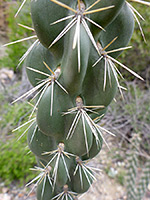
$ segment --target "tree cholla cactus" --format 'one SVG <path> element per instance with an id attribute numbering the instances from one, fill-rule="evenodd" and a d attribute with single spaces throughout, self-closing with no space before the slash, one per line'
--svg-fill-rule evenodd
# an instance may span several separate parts
<path id="1" fill-rule="evenodd" d="M 36 92 L 34 98 L 36 102 L 31 113 L 29 122 L 25 123 L 31 123 L 28 128 L 28 144 L 31 150 L 36 155 L 38 166 L 32 169 L 41 172 L 28 185 L 34 182 L 37 187 L 37 199 L 40 200 L 74 200 L 78 198 L 78 194 L 81 194 L 87 191 L 95 179 L 95 172 L 97 169 L 90 167 L 86 164 L 88 160 L 96 156 L 101 150 L 103 141 L 107 145 L 103 133 L 113 134 L 102 127 L 98 123 L 105 114 L 109 105 L 114 98 L 118 89 L 122 95 L 122 87 L 119 82 L 119 77 L 122 77 L 118 67 L 119 66 L 125 69 L 138 78 L 143 79 L 137 74 L 116 59 L 122 51 L 132 47 L 127 47 L 133 33 L 134 27 L 134 17 L 138 23 L 143 34 L 138 17 L 141 16 L 127 1 L 123 0 L 57 0 L 31 0 L 31 14 L 36 35 L 31 37 L 37 39 L 20 60 L 20 64 L 27 56 L 26 63 L 26 69 L 29 80 L 33 86 L 32 89 L 14 101 L 14 102 L 27 97 Z M 139 0 L 131 0 L 140 3 L 150 4 Z M 26 1 L 24 0 L 16 15 L 17 15 Z M 36 117 L 32 117 L 36 111 Z"/>

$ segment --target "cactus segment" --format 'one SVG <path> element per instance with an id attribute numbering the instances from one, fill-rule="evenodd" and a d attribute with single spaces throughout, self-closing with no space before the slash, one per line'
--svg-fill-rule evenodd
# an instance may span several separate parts
<path id="1" fill-rule="evenodd" d="M 54 26 L 51 25 L 53 22 L 66 16 L 66 11 L 68 14 L 68 11 L 60 6 L 58 10 L 58 6 L 49 0 L 37 0 L 39 1 L 34 0 L 32 1 L 31 2 L 31 14 L 34 27 L 34 28 L 41 43 L 47 48 L 48 48 L 55 38 L 61 31 L 62 27 L 65 27 L 65 23 L 63 20 L 61 23 L 61 27 L 58 23 Z M 58 62 L 61 60 L 63 53 L 63 43 L 64 43 L 63 39 L 51 48 L 53 54 Z M 62 2 L 68 5 L 72 3 L 73 2 L 72 0 L 68 2 L 68 0 L 63 0 Z M 57 16 L 56 14 L 57 12 Z"/>
<path id="2" fill-rule="evenodd" d="M 52 74 L 52 75 L 47 74 L 43 73 L 49 77 L 43 80 L 33 88 L 18 98 L 14 101 L 11 103 L 14 103 L 23 98 L 26 98 L 35 92 L 37 92 L 33 98 L 33 99 L 39 95 L 39 97 L 31 113 L 30 118 L 31 118 L 33 114 L 40 102 L 48 87 L 49 88 L 50 86 L 51 90 L 51 95 L 50 95 L 51 97 L 50 116 L 52 116 L 53 106 L 54 89 L 55 84 L 56 85 L 62 89 L 60 90 L 64 90 L 62 91 L 68 94 L 68 92 L 66 90 L 57 80 L 59 77 L 61 72 L 61 68 L 59 67 L 58 66 L 54 73 L 53 71 L 52 71 L 48 65 L 44 62 L 44 64 L 49 70 Z M 40 71 L 36 70 L 34 71 L 40 73 L 41 73 Z"/>
<path id="3" fill-rule="evenodd" d="M 93 49 L 91 49 L 90 57 L 89 60 L 88 67 L 84 82 L 83 83 L 82 93 L 81 93 L 84 98 L 86 106 L 87 105 L 103 105 L 106 107 L 110 104 L 114 97 L 116 93 L 117 89 L 117 85 L 115 77 L 113 73 L 113 70 L 109 67 L 108 63 L 104 62 L 104 60 L 102 60 L 99 62 L 97 64 L 93 69 L 92 66 L 96 59 L 97 60 L 98 55 L 95 55 L 95 50 Z"/>
<path id="4" fill-rule="evenodd" d="M 80 94 L 81 90 L 81 87 L 86 73 L 88 61 L 88 57 L 90 52 L 90 47 L 91 43 L 89 39 L 87 34 L 82 25 L 78 25 L 80 26 L 80 35 L 78 36 L 77 47 L 73 49 L 73 42 L 75 35 L 74 37 L 75 32 L 75 28 L 71 28 L 73 29 L 66 35 L 64 54 L 62 61 L 62 75 L 64 80 L 65 86 L 70 95 L 75 95 L 73 96 Z M 86 48 L 86 52 L 85 50 Z"/>
<path id="5" fill-rule="evenodd" d="M 33 48 L 27 58 L 25 63 L 27 75 L 30 82 L 34 87 L 42 80 L 48 77 L 49 74 L 49 77 L 51 73 L 50 70 L 43 64 L 46 63 L 50 66 L 52 70 L 55 70 L 56 67 L 54 66 L 57 66 L 53 56 L 51 52 L 44 47 L 43 45 L 38 42 Z"/>
<path id="6" fill-rule="evenodd" d="M 66 142 L 66 147 L 68 147 L 68 149 L 70 149 L 74 151 L 74 154 L 82 156 L 81 155 L 88 153 L 90 148 L 91 148 L 93 139 L 93 135 L 96 139 L 97 143 L 99 143 L 99 141 L 96 130 L 93 127 L 94 122 L 92 120 L 87 113 L 87 111 L 93 113 L 95 113 L 95 110 L 93 111 L 92 109 L 99 109 L 105 107 L 103 106 L 84 106 L 82 98 L 79 95 L 76 99 L 76 107 L 74 108 L 69 109 L 68 112 L 64 113 L 66 115 L 76 113 L 76 114 L 70 127 L 67 135 Z M 75 147 L 73 144 L 74 141 L 77 141 Z M 84 147 L 83 143 L 84 144 L 86 145 Z M 78 145 L 78 149 L 77 147 Z M 86 148 L 86 152 L 85 150 Z M 71 150 L 67 150 L 69 151 Z M 84 139 L 84 142 L 83 141 Z"/>
<path id="7" fill-rule="evenodd" d="M 100 43 L 96 44 L 98 45 L 101 56 L 97 60 L 92 66 L 94 67 L 98 64 L 104 66 L 100 68 L 102 68 L 103 72 L 102 72 L 99 71 L 98 73 L 97 68 L 95 71 L 91 71 L 90 68 L 88 68 L 89 70 L 88 74 L 93 73 L 93 77 L 92 75 L 85 77 L 85 82 L 86 83 L 82 84 L 86 86 L 83 89 L 83 96 L 86 97 L 86 93 L 88 94 L 86 90 L 86 88 L 87 82 L 95 83 L 95 85 L 97 84 L 98 91 L 97 92 L 91 91 L 93 94 L 94 95 L 90 94 L 91 96 L 92 97 L 99 94 L 99 91 L 102 91 L 102 88 L 100 89 L 98 88 L 102 87 L 102 85 L 102 84 L 98 85 L 98 83 L 100 83 L 100 80 L 103 81 L 103 93 L 104 91 L 105 93 L 107 85 L 108 81 L 107 81 L 109 78 L 109 84 L 108 89 L 110 90 L 111 87 L 115 90 L 110 92 L 114 95 L 115 95 L 116 91 L 116 86 L 115 86 L 116 84 L 123 98 L 123 96 L 122 89 L 126 89 L 125 90 L 127 89 L 123 87 L 119 84 L 118 74 L 121 78 L 123 78 L 121 74 L 116 66 L 116 64 L 127 70 L 129 72 L 136 77 L 142 80 L 143 80 L 143 78 L 123 64 L 118 61 L 114 58 L 108 55 L 108 53 L 111 53 L 117 51 L 104 51 L 118 38 L 116 37 L 108 44 L 103 49 Z M 113 98 L 108 101 L 108 105 L 106 100 L 104 104 L 106 106 L 108 106 L 110 103 Z M 98 76 L 99 73 L 101 77 L 102 73 L 104 77 L 103 78 Z M 127 48 L 130 48 L 128 47 L 124 47 L 123 50 Z M 99 98 L 103 99 L 101 94 L 101 97 Z M 91 59 L 91 60 L 92 61 L 94 58 Z M 90 64 L 91 66 L 91 62 L 89 62 Z M 94 79 L 95 80 L 97 81 L 94 82 Z M 95 73 L 95 72 L 97 71 L 97 73 Z M 106 96 L 103 97 L 106 98 Z M 88 98 L 87 98 L 88 100 L 90 99 Z M 89 87 L 88 90 L 89 92 Z M 109 93 L 108 95 L 110 96 Z M 120 49 L 119 50 L 120 52 Z M 94 75 L 95 74 L 95 77 Z M 99 78 L 99 81 L 98 80 Z M 92 81 L 93 79 L 93 82 Z M 113 79 L 113 82 L 112 81 Z M 112 85 L 113 84 L 113 87 Z M 89 98 L 89 95 L 88 96 Z"/>
<path id="8" fill-rule="evenodd" d="M 37 156 L 43 160 L 47 161 L 48 160 L 51 158 L 47 155 L 43 155 L 44 152 L 46 152 L 54 150 L 57 148 L 57 145 L 53 137 L 47 136 L 40 132 L 36 123 L 34 123 L 30 128 L 28 132 L 28 145 L 31 151 Z"/>
<path id="9" fill-rule="evenodd" d="M 122 5 L 119 0 L 119 6 L 115 4 L 115 5 L 111 4 L 108 6 L 101 7 L 100 5 L 98 9 L 96 9 L 89 11 L 90 7 L 86 9 L 83 2 L 79 1 L 76 9 L 74 9 L 67 4 L 66 5 L 65 0 L 61 2 L 56 0 L 48 2 L 48 0 L 40 1 L 35 1 L 35 0 L 31 2 L 31 10 L 32 18 L 36 33 L 42 44 L 46 46 L 50 43 L 49 47 L 51 47 L 54 54 L 54 55 L 57 54 L 58 60 L 60 59 L 60 55 L 62 55 L 62 52 L 58 52 L 58 51 L 63 49 L 63 40 L 64 39 L 60 40 L 76 23 L 76 32 L 75 37 L 79 42 L 79 33 L 80 35 L 79 26 L 80 22 L 84 27 L 86 31 L 94 46 L 96 47 L 94 38 L 87 24 L 86 20 L 93 24 L 95 26 L 101 29 L 104 29 L 95 21 L 91 19 L 90 19 L 86 16 L 85 15 L 98 13 L 98 17 L 100 12 L 114 8 L 113 12 L 109 12 L 111 13 L 111 17 L 110 17 L 108 13 L 107 13 L 103 16 L 103 20 L 107 15 L 109 22 L 112 17 L 112 13 L 116 13 L 116 9 L 118 13 L 118 6 L 120 10 Z M 65 20 L 67 20 L 72 17 L 74 17 L 73 18 L 65 28 L 64 26 L 65 24 Z M 57 12 L 58 6 L 59 8 L 58 20 L 54 20 L 56 16 L 54 12 Z M 64 27 L 60 33 L 57 32 L 60 30 L 59 22 L 63 23 L 62 24 L 62 27 Z M 72 11 L 75 15 L 68 16 L 68 12 Z M 53 26 L 51 29 L 50 24 L 54 25 L 54 29 Z M 50 13 L 52 17 L 48 18 Z M 103 5 L 107 5 L 106 1 Z M 51 43 L 52 37 L 54 40 Z M 38 14 L 42 12 L 41 16 Z M 56 44 L 53 48 L 52 46 L 56 43 Z M 95 18 L 96 20 L 97 18 L 97 14 Z M 63 15 L 66 14 L 65 18 Z M 54 34 L 56 36 L 54 39 Z M 122 0 L 123 4 L 124 0 Z M 97 1 L 98 5 L 99 1 Z M 96 3 L 94 3 L 95 7 Z M 53 18 L 53 22 L 51 21 Z M 56 49 L 57 52 L 55 52 Z M 44 34 L 43 32 L 44 29 Z"/>
<path id="10" fill-rule="evenodd" d="M 95 123 L 90 117 L 87 113 L 86 111 L 90 112 L 89 111 L 94 113 L 95 111 L 88 109 L 91 108 L 95 108 L 97 109 L 105 107 L 103 106 L 85 106 L 84 107 L 82 98 L 78 96 L 76 99 L 76 103 L 77 107 L 68 110 L 70 111 L 65 113 L 66 114 L 71 114 L 75 112 L 76 113 L 77 113 L 72 123 L 66 138 L 67 140 L 69 137 L 68 143 L 67 141 L 66 147 L 69 146 L 73 146 L 72 150 L 74 147 L 74 145 L 70 145 L 74 139 L 72 139 L 70 143 L 69 139 L 70 141 L 70 138 L 74 137 L 76 128 L 77 130 L 78 124 L 80 119 L 82 119 L 83 129 L 84 136 L 85 138 L 86 152 L 88 155 L 89 150 L 88 145 L 88 136 L 86 130 L 86 125 L 84 124 L 87 124 L 93 135 L 94 138 L 95 136 L 97 146 L 101 145 L 101 143 L 99 139 L 101 137 L 97 136 L 100 135 L 108 147 L 106 140 L 105 142 L 105 140 L 103 136 L 103 132 L 104 130 L 108 133 L 114 136 L 114 134 L 113 134 Z M 79 153 L 76 155 L 80 155 Z M 82 148 L 80 147 L 79 147 L 80 149 Z M 76 149 L 75 151 L 77 151 Z"/>
<path id="11" fill-rule="evenodd" d="M 130 40 L 133 33 L 134 27 L 134 18 L 131 10 L 127 3 L 125 3 L 122 8 L 118 15 L 112 23 L 105 28 L 106 32 L 103 31 L 100 33 L 99 40 L 103 48 L 107 45 L 110 44 L 108 43 L 115 38 L 117 39 L 113 42 L 107 47 L 107 51 L 112 51 L 112 53 L 109 53 L 110 56 L 114 58 L 118 57 L 121 53 L 124 50 L 122 49 L 121 51 L 121 48 L 126 47 L 128 44 Z M 118 48 L 118 52 L 113 50 L 117 50 Z M 120 52 L 119 50 L 120 49 Z"/>
<path id="12" fill-rule="evenodd" d="M 82 160 L 78 157 L 76 157 L 76 164 L 73 176 L 72 175 L 71 190 L 79 194 L 82 193 L 86 192 L 92 184 L 93 180 L 97 180 L 96 179 L 93 174 L 92 170 L 86 166 Z"/>
<path id="13" fill-rule="evenodd" d="M 68 94 L 67 94 L 56 84 L 54 84 L 54 88 L 53 88 L 50 86 L 47 88 L 44 94 L 39 103 L 37 114 L 37 122 L 38 126 L 43 133 L 49 136 L 52 136 L 61 141 L 63 141 L 63 140 L 65 136 L 65 123 L 66 117 L 62 117 L 62 114 L 64 110 L 68 109 L 69 105 L 73 105 L 71 100 Z M 53 108 L 53 114 L 51 115 L 52 110 L 51 107 Z M 53 94 L 53 99 L 52 97 Z M 54 89 L 54 93 L 53 91 Z M 63 98 L 63 102 L 62 100 Z M 53 102 L 53 106 L 52 104 Z"/>
<path id="14" fill-rule="evenodd" d="M 59 147 L 55 150 L 50 152 L 46 152 L 42 155 L 44 155 L 46 154 L 51 156 L 51 158 L 48 163 L 47 166 L 51 165 L 53 170 L 52 173 L 52 177 L 54 180 L 53 185 L 53 187 L 54 189 L 56 182 L 59 187 L 65 185 L 69 178 L 70 181 L 69 167 L 70 168 L 72 161 L 73 163 L 72 157 L 74 157 L 74 155 L 69 153 L 65 151 L 64 152 L 65 147 L 64 143 L 59 143 L 58 146 Z"/>
<path id="15" fill-rule="evenodd" d="M 112 71 L 114 76 L 119 90 L 122 96 L 123 96 L 122 91 L 122 89 L 124 89 L 121 85 L 120 87 L 119 81 L 117 75 L 117 74 L 120 75 L 121 78 L 123 78 L 121 74 L 116 66 L 116 64 L 127 70 L 129 72 L 136 77 L 142 80 L 144 80 L 144 79 L 132 70 L 130 69 L 126 66 L 120 62 L 118 61 L 114 58 L 108 55 L 108 53 L 115 52 L 112 50 L 113 51 L 108 51 L 108 52 L 104 50 L 108 47 L 107 46 L 103 48 L 102 48 L 100 44 L 98 43 L 99 48 L 101 55 L 101 57 L 94 63 L 93 67 L 97 65 L 100 61 L 104 59 L 105 63 L 105 67 L 104 80 L 104 88 L 105 90 L 106 78 L 106 74 L 107 70 L 110 71 L 110 67 Z M 109 76 L 109 80 L 111 80 L 110 75 Z M 126 48 L 122 48 L 125 49 L 129 47 L 124 47 Z M 116 39 L 115 37 L 114 40 Z M 109 71 L 108 73 L 110 74 Z M 109 47 L 109 44 L 108 45 Z M 120 49 L 119 50 L 120 52 Z"/>
<path id="16" fill-rule="evenodd" d="M 93 135 L 89 126 L 85 120 L 83 116 L 82 116 L 78 122 L 76 122 L 77 124 L 73 133 L 71 133 L 70 137 L 67 138 L 64 142 L 65 142 L 66 150 L 71 153 L 81 156 L 87 153 L 87 155 L 92 145 L 93 137 Z M 69 137 L 69 134 L 68 135 Z"/>

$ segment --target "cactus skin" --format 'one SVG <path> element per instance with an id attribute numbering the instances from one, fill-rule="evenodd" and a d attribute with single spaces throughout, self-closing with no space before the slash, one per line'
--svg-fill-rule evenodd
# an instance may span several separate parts
<path id="1" fill-rule="evenodd" d="M 41 71 L 47 74 L 50 74 L 50 72 L 46 67 L 43 62 L 44 62 L 49 65 L 52 70 L 54 70 L 56 65 L 53 54 L 47 49 L 42 45 L 39 43 L 37 43 L 33 48 L 28 56 L 26 60 L 25 67 L 26 65 L 26 70 L 28 77 L 29 80 L 32 85 L 35 86 L 38 84 L 39 80 L 42 80 L 48 77 L 44 75 L 37 72 L 33 71 L 31 69 L 35 70 Z M 32 68 L 30 69 L 27 68 Z"/>
<path id="2" fill-rule="evenodd" d="M 90 187 L 90 185 L 84 173 L 82 172 L 84 171 L 81 171 L 83 180 L 83 187 L 80 182 L 81 182 L 80 179 L 80 175 L 78 171 L 74 177 L 73 175 L 72 182 L 72 186 L 71 187 L 72 191 L 73 191 L 79 194 L 86 192 Z M 87 177 L 90 179 L 92 185 L 92 182 L 90 178 L 91 177 Z"/>
<path id="3" fill-rule="evenodd" d="M 62 61 L 62 77 L 63 75 L 65 85 L 67 90 L 71 96 L 75 96 L 75 97 L 81 93 L 81 90 L 84 79 L 86 72 L 88 64 L 88 59 L 90 51 L 91 43 L 86 32 L 85 31 L 82 25 L 80 25 L 80 29 L 81 33 L 80 38 L 80 48 L 81 53 L 80 55 L 81 61 L 80 72 L 79 74 L 78 65 L 78 54 L 77 56 L 78 51 L 77 48 L 76 48 L 72 50 L 72 47 L 74 35 L 75 30 L 73 26 L 72 30 L 68 33 L 67 32 L 65 43 L 64 51 L 64 55 Z M 84 49 L 87 49 L 85 52 Z M 67 54 L 67 58 L 66 56 Z"/>
<path id="4" fill-rule="evenodd" d="M 37 118 L 37 123 L 41 131 L 46 135 L 55 137 L 58 140 L 62 140 L 63 142 L 66 133 L 65 132 L 65 120 L 66 116 L 62 116 L 63 112 L 68 108 L 69 104 L 71 105 L 70 108 L 73 105 L 71 101 L 70 102 L 70 97 L 56 85 L 54 87 L 54 99 L 53 110 L 55 111 L 51 117 L 50 114 L 50 106 L 49 106 L 51 102 L 51 93 L 52 87 L 50 86 L 48 87 L 43 96 L 40 102 L 38 107 Z M 57 123 L 57 127 L 55 123 L 57 119 L 58 125 Z M 62 102 L 62 97 L 65 100 L 63 101 Z"/>
<path id="5" fill-rule="evenodd" d="M 48 136 L 44 135 L 43 134 L 40 130 L 39 131 L 36 123 L 34 123 L 31 127 L 28 132 L 28 145 L 31 151 L 37 156 L 42 159 L 46 161 L 50 159 L 50 156 L 48 155 L 43 155 L 43 153 L 55 150 L 57 147 L 56 141 L 55 141 L 53 137 Z M 33 135 L 34 132 L 34 137 Z"/>
<path id="6" fill-rule="evenodd" d="M 82 160 L 77 156 L 72 166 L 72 168 L 74 171 L 73 175 L 71 177 L 70 187 L 72 191 L 77 193 L 79 194 L 83 193 L 87 191 L 91 185 L 93 181 L 92 178 L 93 173 L 92 171 L 88 169 L 85 172 L 83 165 L 84 167 L 84 164 Z M 78 164 L 78 169 L 77 167 Z M 89 173 L 86 172 L 88 171 Z"/>
<path id="7" fill-rule="evenodd" d="M 94 180 L 94 174 L 92 168 L 88 167 L 85 162 L 95 157 L 101 150 L 103 143 L 103 135 L 99 125 L 97 123 L 105 114 L 110 104 L 115 97 L 119 85 L 117 75 L 118 69 L 109 65 L 109 62 L 105 62 L 107 56 L 107 51 L 113 50 L 127 46 L 131 38 L 134 27 L 134 19 L 133 14 L 125 0 L 103 0 L 99 1 L 91 0 L 31 0 L 31 14 L 34 27 L 36 33 L 39 41 L 33 48 L 27 58 L 26 63 L 26 69 L 29 80 L 36 90 L 38 98 L 35 101 L 35 109 L 37 106 L 36 121 L 30 128 L 28 132 L 28 143 L 29 147 L 36 157 L 38 165 L 36 169 L 40 169 L 43 177 L 37 184 L 37 200 L 49 200 L 53 199 L 68 200 L 77 200 L 77 195 L 87 191 Z M 108 55 L 116 58 L 121 54 L 122 50 L 108 53 Z M 101 61 L 94 65 L 94 63 L 102 56 Z M 142 184 L 148 185 L 147 180 Z"/>
<path id="8" fill-rule="evenodd" d="M 114 6 L 114 8 L 106 10 L 102 12 L 94 13 L 91 15 L 91 19 L 95 22 L 99 24 L 104 28 L 113 21 L 118 14 L 120 10 L 125 2 L 125 0 L 112 0 L 108 1 L 106 0 L 102 0 L 104 1 L 100 1 L 98 4 L 94 6 L 94 9 L 97 9 L 109 6 Z M 96 36 L 97 36 L 99 31 L 97 30 L 100 30 L 96 28 L 92 25 L 91 29 L 93 34 Z M 87 2 L 87 7 L 93 3 L 94 3 L 94 0 L 89 0 L 84 2 Z"/>
<path id="9" fill-rule="evenodd" d="M 89 150 L 88 149 L 91 149 L 93 141 L 93 135 L 88 125 L 89 124 L 85 124 L 86 131 L 87 147 L 86 144 L 85 137 L 83 129 L 83 126 L 81 120 L 78 123 L 78 125 L 72 137 L 67 140 L 65 140 L 65 144 L 67 151 L 74 154 L 75 155 L 82 156 L 86 154 L 87 153 L 87 149 L 89 153 Z"/>
<path id="10" fill-rule="evenodd" d="M 98 63 L 94 68 L 90 67 L 94 64 L 94 61 L 98 59 L 95 57 L 95 49 L 93 49 L 94 52 L 91 52 L 89 62 L 87 73 L 83 84 L 82 94 L 85 100 L 87 106 L 88 105 L 103 105 L 106 107 L 110 104 L 114 97 L 116 93 L 117 89 L 117 87 L 114 75 L 113 75 L 111 70 L 110 74 L 111 72 L 111 86 L 109 82 L 108 80 L 105 89 L 105 90 L 103 89 L 104 83 L 104 70 L 105 64 L 103 60 Z M 108 73 L 107 74 L 107 81 L 108 79 L 109 81 Z M 91 84 L 88 84 L 89 83 Z M 104 109 L 105 111 L 105 108 Z"/>
<path id="11" fill-rule="evenodd" d="M 88 153 L 89 154 L 86 154 L 80 158 L 82 158 L 82 160 L 86 160 L 94 158 L 100 151 L 102 147 L 103 143 L 103 140 L 101 136 L 99 134 L 98 138 L 99 137 L 100 144 L 98 144 L 96 143 L 96 139 L 94 136 L 93 141 L 93 142 L 91 147 Z"/>
<path id="12" fill-rule="evenodd" d="M 107 49 L 107 51 L 120 48 L 125 47 L 127 46 L 132 36 L 134 29 L 134 17 L 131 11 L 131 10 L 127 4 L 128 3 L 125 3 L 122 8 L 118 15 L 112 23 L 105 28 L 106 32 L 102 31 L 100 34 L 99 38 L 100 42 L 102 45 L 102 47 L 104 47 L 111 41 L 116 37 L 117 37 L 116 41 L 111 44 Z M 117 51 L 119 52 L 115 52 L 108 54 L 114 58 L 118 57 L 121 53 L 123 51 Z"/>
<path id="13" fill-rule="evenodd" d="M 65 22 L 62 22 L 60 27 L 60 24 L 58 24 L 51 26 L 51 23 L 55 22 L 55 21 L 64 17 L 65 17 L 66 13 L 66 10 L 63 8 L 59 7 L 59 12 L 58 10 L 58 6 L 52 2 L 48 0 L 37 0 L 39 1 L 34 0 L 32 1 L 31 2 L 31 14 L 34 26 L 34 28 L 41 43 L 47 48 L 49 47 L 49 46 L 53 41 L 57 35 L 61 32 L 63 26 L 64 27 L 65 26 Z M 61 59 L 63 54 L 63 39 L 62 39 L 53 47 L 51 49 L 57 61 L 60 62 Z M 66 4 L 68 4 L 68 1 L 66 0 L 61 1 Z M 69 1 L 69 5 L 71 2 L 73 1 Z M 56 14 L 57 12 L 57 16 Z"/>
<path id="14" fill-rule="evenodd" d="M 46 180 L 44 192 L 42 197 L 43 182 L 43 181 L 38 185 L 36 194 L 37 198 L 37 200 L 48 200 L 54 197 L 53 190 L 52 192 L 52 187 L 47 179 Z"/>

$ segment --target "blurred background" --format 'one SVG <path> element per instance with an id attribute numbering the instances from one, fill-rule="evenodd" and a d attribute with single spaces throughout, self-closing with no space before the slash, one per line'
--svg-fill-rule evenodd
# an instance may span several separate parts
<path id="1" fill-rule="evenodd" d="M 147 42 L 145 43 L 142 37 L 137 23 L 135 23 L 135 30 L 130 44 L 133 48 L 124 52 L 118 60 L 143 77 L 145 81 L 140 81 L 124 70 L 118 67 L 126 80 L 120 80 L 122 85 L 128 89 L 124 93 L 124 101 L 118 92 L 115 100 L 111 104 L 106 115 L 100 123 L 100 124 L 117 136 L 113 137 L 106 134 L 105 137 L 110 147 L 110 151 L 104 143 L 102 150 L 98 156 L 91 161 L 91 165 L 98 167 L 102 170 L 97 176 L 97 181 L 91 190 L 80 199 L 101 200 L 121 200 L 125 199 L 132 200 L 146 200 L 150 199 L 150 7 L 134 3 L 133 5 L 145 19 L 145 21 L 140 20 L 145 36 Z M 7 43 L 29 37 L 35 34 L 33 31 L 19 25 L 19 23 L 32 28 L 32 23 L 30 13 L 30 8 L 28 0 L 19 14 L 17 18 L 14 17 L 22 1 L 17 1 L 0 0 L 0 200 L 24 200 L 31 188 L 24 188 L 24 185 L 37 175 L 28 169 L 36 165 L 35 156 L 28 150 L 25 133 L 18 141 L 18 138 L 28 129 L 28 124 L 13 132 L 11 131 L 28 121 L 28 116 L 33 107 L 25 101 L 21 101 L 12 105 L 11 102 L 19 96 L 27 91 L 31 87 L 26 76 L 23 63 L 18 67 L 19 60 L 24 54 L 34 41 L 33 39 L 21 42 L 11 45 L 1 46 Z M 35 194 L 33 191 L 27 199 L 31 200 L 35 200 Z"/>

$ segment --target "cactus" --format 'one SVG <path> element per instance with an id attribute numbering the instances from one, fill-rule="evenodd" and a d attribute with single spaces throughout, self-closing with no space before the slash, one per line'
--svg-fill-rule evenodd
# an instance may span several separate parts
<path id="1" fill-rule="evenodd" d="M 122 51 L 131 48 L 127 46 L 132 36 L 134 28 L 135 9 L 129 3 L 124 0 L 83 0 L 69 0 L 31 0 L 31 14 L 36 35 L 34 37 L 37 39 L 22 58 L 21 62 L 26 58 L 25 66 L 29 80 L 33 87 L 32 89 L 14 101 L 15 102 L 30 95 L 35 91 L 35 104 L 30 116 L 28 131 L 28 143 L 30 150 L 36 155 L 38 166 L 32 169 L 40 172 L 38 176 L 26 185 L 29 185 L 36 181 L 35 186 L 37 189 L 37 200 L 53 200 L 57 199 L 74 200 L 78 198 L 78 194 L 81 194 L 87 191 L 95 179 L 94 173 L 95 169 L 87 166 L 86 163 L 100 152 L 103 142 L 107 145 L 104 136 L 104 132 L 115 135 L 98 124 L 98 123 L 105 114 L 109 105 L 115 96 L 118 89 L 121 93 L 123 88 L 119 82 L 119 76 L 123 77 L 116 66 L 118 65 L 127 70 L 138 78 L 142 80 L 144 79 L 116 59 Z M 24 0 L 15 16 L 17 16 L 26 1 Z M 36 118 L 30 119 L 36 112 Z M 139 0 L 136 2 L 143 3 Z"/>
<path id="2" fill-rule="evenodd" d="M 139 133 L 135 134 L 134 134 L 132 139 L 131 142 L 129 151 L 127 153 L 127 173 L 128 171 L 126 183 L 127 187 L 127 199 L 130 200 L 140 200 L 144 197 L 147 190 L 148 185 L 150 181 L 150 160 L 148 156 L 144 166 L 142 166 L 138 163 L 140 163 L 139 152 L 141 140 L 141 137 Z M 141 166 L 141 172 L 139 173 L 138 171 L 140 168 Z"/>

